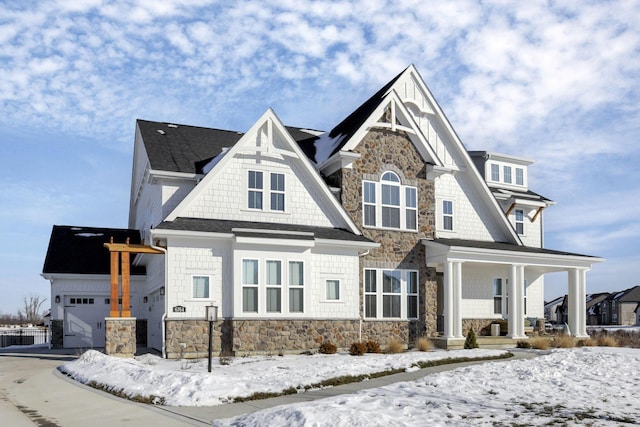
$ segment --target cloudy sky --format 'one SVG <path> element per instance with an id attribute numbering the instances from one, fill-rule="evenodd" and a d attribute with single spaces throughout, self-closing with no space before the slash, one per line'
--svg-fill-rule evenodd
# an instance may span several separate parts
<path id="1" fill-rule="evenodd" d="M 546 211 L 546 247 L 601 256 L 608 260 L 588 273 L 588 292 L 621 290 L 640 283 L 636 273 L 640 260 L 640 48 L 640 0 L 531 1 L 449 1 L 445 2 L 364 0 L 339 1 L 269 0 L 237 0 L 233 2 L 202 0 L 70 0 L 48 1 L 0 0 L 0 270 L 0 313 L 15 313 L 25 296 L 33 294 L 49 297 L 49 285 L 40 275 L 52 225 L 126 227 L 134 130 L 136 118 L 244 131 L 270 106 L 287 125 L 328 130 L 410 63 L 415 64 L 468 149 L 504 152 L 538 160 L 529 170 L 531 188 L 559 203 Z M 566 293 L 565 276 L 548 278 L 547 298 Z"/>

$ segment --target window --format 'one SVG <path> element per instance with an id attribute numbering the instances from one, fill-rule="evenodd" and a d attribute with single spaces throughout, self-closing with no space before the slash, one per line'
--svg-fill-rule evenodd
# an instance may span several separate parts
<path id="1" fill-rule="evenodd" d="M 243 312 L 258 312 L 258 260 L 242 260 L 242 308 Z"/>
<path id="2" fill-rule="evenodd" d="M 521 209 L 516 209 L 515 212 L 515 226 L 517 233 L 517 234 L 522 235 L 524 234 L 524 211 Z"/>
<path id="3" fill-rule="evenodd" d="M 281 286 L 282 282 L 281 261 L 268 260 L 266 263 L 266 308 L 267 312 L 274 312 L 278 313 L 281 312 L 282 293 Z"/>
<path id="4" fill-rule="evenodd" d="M 193 276 L 192 281 L 192 298 L 209 298 L 209 276 Z"/>
<path id="5" fill-rule="evenodd" d="M 411 319 L 418 317 L 418 276 L 416 271 L 411 271 L 407 273 L 406 287 L 407 299 L 407 317 Z"/>
<path id="6" fill-rule="evenodd" d="M 289 311 L 293 313 L 302 313 L 304 310 L 304 297 L 303 293 L 304 277 L 304 272 L 303 263 L 299 261 L 289 261 Z"/>
<path id="7" fill-rule="evenodd" d="M 524 288 L 523 292 L 524 304 L 524 314 L 527 315 L 527 280 L 524 280 Z"/>
<path id="8" fill-rule="evenodd" d="M 267 198 L 270 211 L 285 211 L 285 175 L 281 173 L 270 173 L 270 183 Z M 264 210 L 263 199 L 263 194 L 265 190 L 264 186 L 263 177 L 264 173 L 260 171 L 248 171 L 248 203 L 247 205 L 249 209 Z"/>
<path id="9" fill-rule="evenodd" d="M 503 167 L 504 181 L 506 183 L 512 183 L 512 168 L 509 166 L 505 166 Z"/>
<path id="10" fill-rule="evenodd" d="M 248 209 L 262 209 L 263 179 L 263 173 L 258 171 L 249 171 L 248 192 Z"/>
<path id="11" fill-rule="evenodd" d="M 502 278 L 494 278 L 493 288 L 494 300 L 494 314 L 503 314 L 502 302 L 503 288 Z"/>
<path id="12" fill-rule="evenodd" d="M 396 229 L 417 230 L 417 187 L 402 185 L 399 176 L 392 172 L 385 172 L 382 176 L 380 182 L 363 181 L 362 195 L 363 201 L 363 222 L 364 226 Z"/>
<path id="13" fill-rule="evenodd" d="M 280 211 L 285 211 L 285 189 L 284 174 L 278 173 L 271 173 L 271 210 Z"/>
<path id="14" fill-rule="evenodd" d="M 411 319 L 418 318 L 418 272 L 407 270 L 390 270 L 364 269 L 364 312 L 366 318 L 398 318 Z M 377 283 L 383 283 L 380 288 Z"/>
<path id="15" fill-rule="evenodd" d="M 443 230 L 453 230 L 453 202 L 449 200 L 443 200 Z"/>
<path id="16" fill-rule="evenodd" d="M 499 165 L 495 164 L 491 164 L 491 180 L 497 182 L 501 181 L 500 180 Z"/>
<path id="17" fill-rule="evenodd" d="M 376 270 L 365 270 L 364 275 L 365 288 L 364 292 L 365 296 L 365 317 L 369 318 L 373 318 L 377 317 L 377 274 Z"/>
<path id="18" fill-rule="evenodd" d="M 326 280 L 326 300 L 333 301 L 340 301 L 340 281 L 332 279 L 333 280 Z"/>
<path id="19" fill-rule="evenodd" d="M 523 168 L 517 168 L 515 169 L 516 177 L 516 184 L 519 185 L 524 185 L 524 172 Z"/>

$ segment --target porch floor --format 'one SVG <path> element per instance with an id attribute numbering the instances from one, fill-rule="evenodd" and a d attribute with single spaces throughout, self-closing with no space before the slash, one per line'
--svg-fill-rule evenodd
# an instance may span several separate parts
<path id="1" fill-rule="evenodd" d="M 522 338 L 512 338 L 504 336 L 477 336 L 476 341 L 479 347 L 485 349 L 494 349 L 515 348 L 518 341 L 525 340 L 530 337 Z M 439 348 L 450 350 L 463 349 L 466 338 L 453 339 L 449 339 L 442 337 L 433 337 L 435 338 L 430 338 L 434 345 Z"/>

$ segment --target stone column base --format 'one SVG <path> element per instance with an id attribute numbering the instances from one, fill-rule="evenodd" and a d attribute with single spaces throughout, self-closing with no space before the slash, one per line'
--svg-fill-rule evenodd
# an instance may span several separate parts
<path id="1" fill-rule="evenodd" d="M 136 352 L 136 318 L 130 317 L 125 318 L 105 318 L 105 354 L 120 357 L 133 357 Z"/>

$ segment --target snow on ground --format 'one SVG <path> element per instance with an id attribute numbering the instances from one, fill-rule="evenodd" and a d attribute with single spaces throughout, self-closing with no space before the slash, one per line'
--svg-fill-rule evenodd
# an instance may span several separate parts
<path id="1" fill-rule="evenodd" d="M 586 347 L 573 349 L 558 349 L 534 359 L 481 364 L 427 376 L 420 380 L 398 383 L 383 387 L 311 402 L 277 407 L 230 419 L 213 422 L 215 426 L 249 426 L 280 425 L 347 426 L 484 425 L 545 425 L 549 424 L 618 425 L 640 423 L 640 408 L 637 404 L 640 397 L 640 349 Z"/>
<path id="2" fill-rule="evenodd" d="M 460 357 L 477 358 L 502 355 L 506 351 L 474 349 L 470 350 L 418 352 L 414 351 L 397 354 L 366 354 L 362 356 L 351 356 L 347 354 L 326 355 L 322 354 L 250 357 L 240 357 L 229 359 L 229 365 L 221 365 L 218 358 L 213 358 L 212 373 L 207 373 L 207 359 L 191 360 L 168 360 L 149 354 L 130 359 L 110 357 L 94 350 L 87 351 L 78 359 L 60 366 L 60 370 L 80 382 L 87 384 L 92 382 L 105 385 L 107 389 L 129 396 L 157 397 L 156 401 L 172 406 L 212 406 L 227 403 L 234 397 L 246 397 L 258 392 L 281 392 L 291 387 L 297 388 L 319 383 L 323 380 L 346 375 L 359 375 L 395 369 L 418 369 L 411 366 L 418 362 Z"/>

